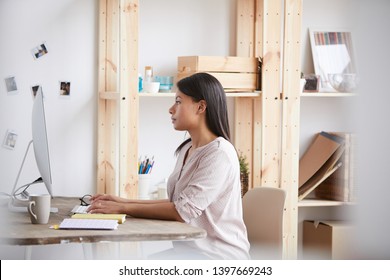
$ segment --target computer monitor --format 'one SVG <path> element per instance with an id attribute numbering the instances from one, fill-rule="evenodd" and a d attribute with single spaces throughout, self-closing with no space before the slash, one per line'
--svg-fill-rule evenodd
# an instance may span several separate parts
<path id="1" fill-rule="evenodd" d="M 53 197 L 51 172 L 50 163 L 49 150 L 46 126 L 45 112 L 43 99 L 43 95 L 42 90 L 40 85 L 35 96 L 32 112 L 32 138 L 35 157 L 37 166 L 41 176 L 42 180 L 45 185 L 48 192 Z"/>
<path id="2" fill-rule="evenodd" d="M 53 197 L 52 182 L 49 153 L 48 139 L 47 134 L 45 113 L 42 90 L 40 86 L 35 95 L 32 111 L 32 139 L 28 145 L 21 165 L 11 194 L 14 199 L 13 202 L 17 204 L 28 200 L 28 194 L 27 189 L 30 185 L 43 182 L 52 199 Z M 33 145 L 36 163 L 38 169 L 41 177 L 34 181 L 21 187 L 17 188 L 18 181 L 31 144 Z M 27 207 L 18 207 L 15 205 L 11 204 L 9 209 L 17 211 L 25 211 Z M 51 211 L 56 212 L 57 208 L 52 208 Z M 16 197 L 18 195 L 22 195 L 22 199 Z M 17 192 L 21 189 L 24 189 L 19 193 Z"/>

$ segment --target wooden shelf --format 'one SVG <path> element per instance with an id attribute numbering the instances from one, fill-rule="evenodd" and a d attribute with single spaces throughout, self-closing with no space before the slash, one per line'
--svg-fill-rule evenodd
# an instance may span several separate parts
<path id="1" fill-rule="evenodd" d="M 323 206 L 327 207 L 332 206 L 337 206 L 356 205 L 354 204 L 356 203 L 352 202 L 332 201 L 330 200 L 310 199 L 303 199 L 303 200 L 298 202 L 298 207 L 319 207 Z"/>
<path id="2" fill-rule="evenodd" d="M 356 96 L 356 93 L 350 93 L 332 92 L 316 92 L 312 93 L 301 93 L 300 97 L 351 97 Z"/>
<path id="3" fill-rule="evenodd" d="M 174 97 L 175 95 L 175 93 L 174 92 L 162 93 L 164 92 L 152 93 L 140 92 L 139 95 L 141 97 Z"/>
<path id="4" fill-rule="evenodd" d="M 254 92 L 226 92 L 226 96 L 229 97 L 260 97 L 261 95 L 261 91 L 256 91 Z"/>
<path id="5" fill-rule="evenodd" d="M 258 97 L 262 94 L 261 93 L 260 91 L 257 91 L 253 92 L 227 92 L 226 95 L 228 97 Z M 139 93 L 140 98 L 141 97 L 174 97 L 175 95 L 175 93 L 174 92 L 164 93 L 148 93 L 143 92 Z"/>

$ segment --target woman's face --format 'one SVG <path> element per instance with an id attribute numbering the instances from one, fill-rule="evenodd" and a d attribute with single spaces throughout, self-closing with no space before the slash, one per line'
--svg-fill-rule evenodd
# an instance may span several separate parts
<path id="1" fill-rule="evenodd" d="M 195 102 L 192 98 L 186 95 L 179 91 L 178 90 L 175 97 L 175 101 L 174 105 L 169 108 L 169 113 L 171 114 L 171 118 L 173 125 L 175 129 L 180 131 L 187 130 L 189 131 L 195 128 L 199 125 L 199 102 Z"/>

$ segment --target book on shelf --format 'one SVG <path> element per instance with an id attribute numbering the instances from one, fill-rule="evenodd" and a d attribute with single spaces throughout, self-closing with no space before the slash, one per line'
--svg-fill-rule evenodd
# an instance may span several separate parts
<path id="1" fill-rule="evenodd" d="M 349 163 L 350 161 L 349 176 L 349 187 L 350 189 L 349 194 L 350 202 L 356 202 L 357 200 L 357 186 L 356 182 L 355 177 L 356 172 L 355 172 L 357 164 L 356 163 L 357 147 L 357 143 L 356 134 L 352 133 L 351 135 L 350 133 L 350 156 Z"/>
<path id="2" fill-rule="evenodd" d="M 331 134 L 337 135 L 343 138 L 345 143 L 345 148 L 340 160 L 342 162 L 342 166 L 330 176 L 319 185 L 315 190 L 315 196 L 316 198 L 346 202 L 352 202 L 356 200 L 355 196 L 356 192 L 354 184 L 355 184 L 354 176 L 355 160 L 354 156 L 355 154 L 355 135 L 351 133 L 343 132 L 332 132 Z"/>
<path id="3" fill-rule="evenodd" d="M 86 219 L 105 220 L 115 220 L 120 224 L 124 223 L 126 219 L 126 214 L 100 214 L 78 213 L 72 215 L 71 218 L 76 219 Z"/>
<path id="4" fill-rule="evenodd" d="M 307 196 L 337 170 L 343 165 L 340 159 L 344 152 L 345 148 L 345 140 L 338 135 L 329 133 L 322 131 L 316 135 L 314 139 L 299 161 L 299 182 L 298 199 L 301 200 Z"/>

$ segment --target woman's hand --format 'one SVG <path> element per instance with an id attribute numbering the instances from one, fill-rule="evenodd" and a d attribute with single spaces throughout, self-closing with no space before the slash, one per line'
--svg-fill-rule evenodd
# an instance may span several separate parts
<path id="1" fill-rule="evenodd" d="M 118 197 L 118 196 L 106 194 L 97 194 L 93 196 L 92 195 L 91 200 L 92 204 L 97 201 L 105 201 L 122 202 L 126 202 L 126 199 Z"/>
<path id="2" fill-rule="evenodd" d="M 118 202 L 108 199 L 97 199 L 92 202 L 88 209 L 88 213 L 94 214 L 92 213 L 112 214 L 126 214 L 125 209 L 125 204 L 120 202 Z M 110 196 L 106 197 L 109 198 L 113 198 Z"/>

